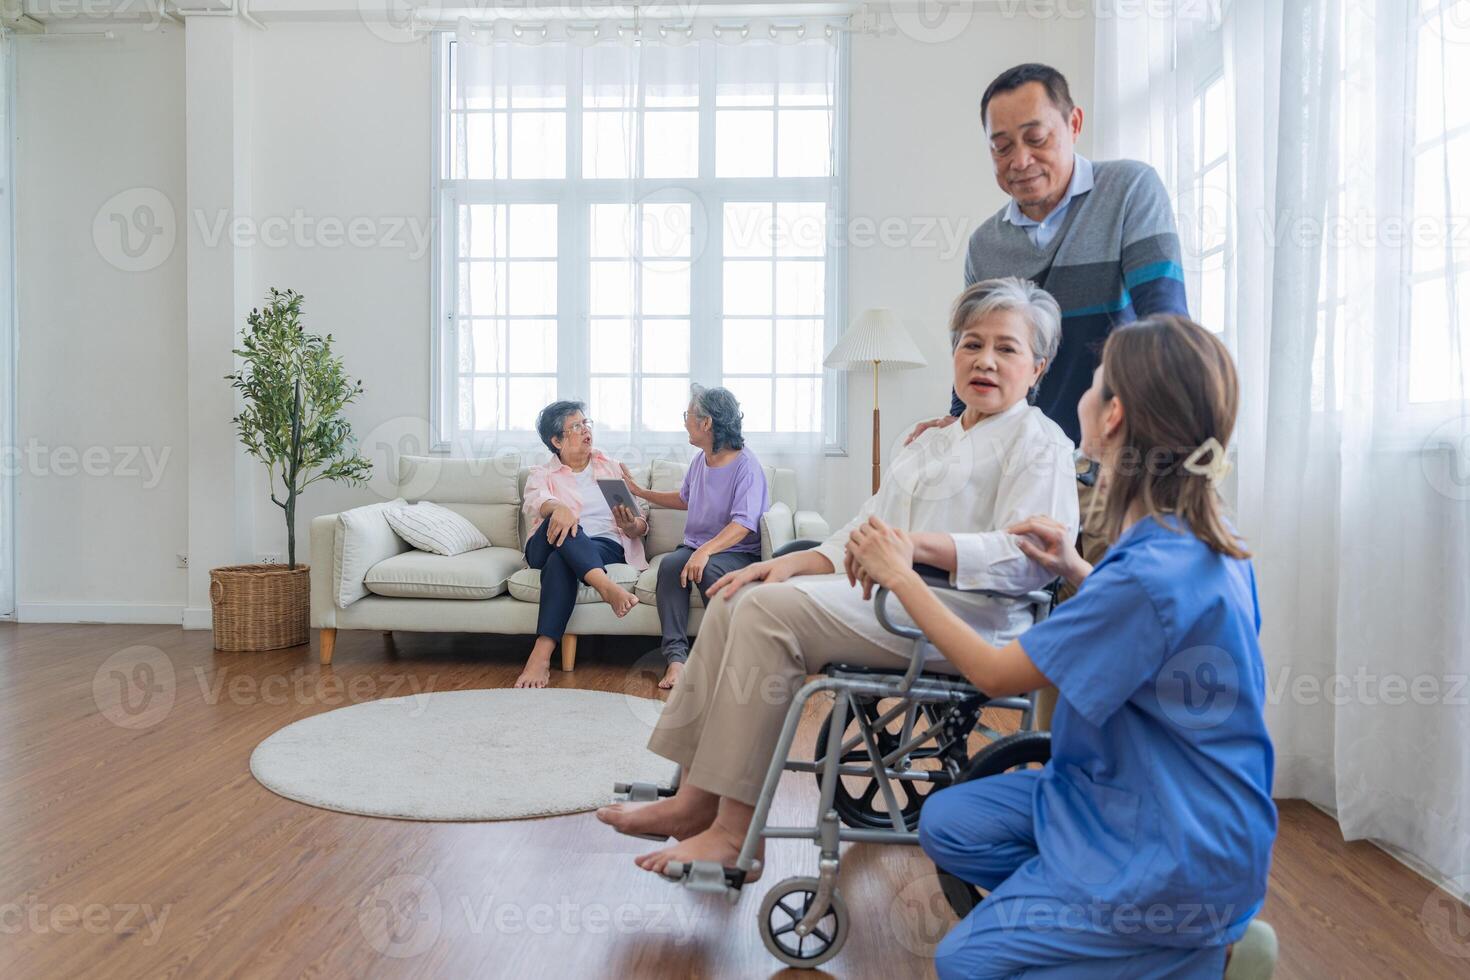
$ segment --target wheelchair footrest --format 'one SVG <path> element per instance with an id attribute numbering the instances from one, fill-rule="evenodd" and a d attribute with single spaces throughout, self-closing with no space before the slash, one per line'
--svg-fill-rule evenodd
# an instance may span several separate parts
<path id="1" fill-rule="evenodd" d="M 663 873 L 665 877 L 698 892 L 723 895 L 732 903 L 737 902 L 748 873 L 736 867 L 728 867 L 709 861 L 680 862 L 674 861 L 668 864 Z"/>
<path id="2" fill-rule="evenodd" d="M 662 798 L 672 797 L 676 793 L 676 789 L 647 782 L 620 782 L 614 784 L 614 792 L 620 795 L 623 802 L 652 802 Z"/>

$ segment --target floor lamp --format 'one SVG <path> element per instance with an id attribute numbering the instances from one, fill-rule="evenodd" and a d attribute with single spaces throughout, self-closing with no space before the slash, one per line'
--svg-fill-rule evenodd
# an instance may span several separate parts
<path id="1" fill-rule="evenodd" d="M 872 369 L 873 388 L 872 493 L 878 492 L 881 472 L 880 457 L 880 420 L 878 390 L 878 372 L 924 367 L 927 363 L 908 332 L 891 310 L 880 308 L 866 309 L 855 319 L 825 358 L 824 365 L 829 368 L 852 371 Z"/>

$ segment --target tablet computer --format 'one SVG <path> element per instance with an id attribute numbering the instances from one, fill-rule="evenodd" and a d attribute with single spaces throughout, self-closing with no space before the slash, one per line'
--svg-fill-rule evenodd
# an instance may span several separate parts
<path id="1" fill-rule="evenodd" d="M 639 512 L 636 499 L 623 479 L 598 479 L 597 483 L 610 509 L 614 509 L 619 506 L 625 506 L 632 510 L 636 516 Z"/>

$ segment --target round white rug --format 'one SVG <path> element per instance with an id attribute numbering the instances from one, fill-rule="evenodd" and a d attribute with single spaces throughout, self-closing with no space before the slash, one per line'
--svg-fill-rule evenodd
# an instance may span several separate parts
<path id="1" fill-rule="evenodd" d="M 532 690 L 497 689 L 427 693 L 362 703 L 315 715 L 279 730 L 258 745 L 249 761 L 252 773 L 263 786 L 282 796 L 317 807 L 369 816 L 442 821 L 502 820 L 586 811 L 612 802 L 615 781 L 650 781 L 667 786 L 677 767 L 644 747 L 664 702 L 609 692 L 552 689 Z"/>

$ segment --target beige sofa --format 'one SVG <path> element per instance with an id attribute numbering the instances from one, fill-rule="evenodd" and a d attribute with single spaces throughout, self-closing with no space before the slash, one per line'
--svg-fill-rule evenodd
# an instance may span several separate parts
<path id="1" fill-rule="evenodd" d="M 397 499 L 315 518 L 311 524 L 311 625 L 321 630 L 321 663 L 330 664 L 338 630 L 465 632 L 534 635 L 540 572 L 526 566 L 522 550 L 530 529 L 520 506 L 528 470 L 516 454 L 490 458 L 400 457 Z M 681 545 L 687 513 L 653 506 L 645 548 L 651 566 L 641 574 L 625 563 L 608 567 L 611 578 L 638 594 L 641 602 L 620 620 L 590 587 L 583 585 L 561 646 L 561 669 L 573 670 L 578 634 L 661 635 L 655 600 L 657 572 L 664 555 Z M 451 558 L 414 550 L 390 528 L 383 513 L 391 506 L 422 500 L 436 502 L 466 517 L 485 534 L 491 546 Z M 797 510 L 794 471 L 765 467 L 772 504 L 759 523 L 763 558 L 797 538 L 822 539 L 830 533 L 827 522 L 814 512 Z M 656 490 L 678 490 L 687 467 L 658 459 L 649 466 L 631 469 L 637 481 Z M 697 590 L 691 590 L 690 633 L 696 632 L 703 608 Z"/>

